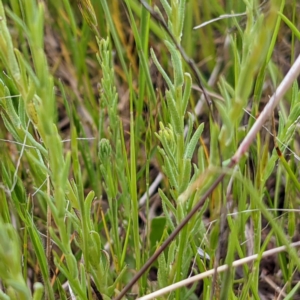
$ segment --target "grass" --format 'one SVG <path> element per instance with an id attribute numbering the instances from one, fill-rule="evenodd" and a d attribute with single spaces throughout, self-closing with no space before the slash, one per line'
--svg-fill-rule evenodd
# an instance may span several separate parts
<path id="1" fill-rule="evenodd" d="M 299 136 L 300 96 L 297 77 L 300 72 L 299 60 L 296 55 L 299 44 L 299 8 L 296 1 L 272 0 L 267 2 L 230 0 L 224 4 L 218 0 L 204 1 L 104 1 L 81 0 L 76 5 L 71 1 L 4 1 L 0 2 L 0 116 L 0 202 L 0 299 L 293 299 L 300 299 L 298 279 L 300 263 L 297 251 L 299 244 Z M 197 31 L 192 27 L 203 24 Z"/>

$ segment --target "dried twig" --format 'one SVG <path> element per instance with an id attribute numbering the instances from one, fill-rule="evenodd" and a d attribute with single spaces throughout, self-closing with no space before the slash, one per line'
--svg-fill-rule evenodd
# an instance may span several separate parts
<path id="1" fill-rule="evenodd" d="M 137 299 L 138 300 L 150 300 L 172 291 L 181 287 L 186 286 L 203 279 L 213 275 L 215 272 L 215 268 L 202 273 L 186 279 L 176 283 L 150 294 Z M 226 264 L 216 268 L 216 272 L 220 273 L 225 271 L 232 267 L 233 268 L 240 266 L 258 259 L 262 258 L 282 252 L 288 249 L 286 246 L 281 246 L 276 248 L 265 251 L 262 255 L 256 254 L 234 261 L 231 266 Z M 289 247 L 300 247 L 300 241 L 297 242 L 293 243 Z M 278 288 L 273 282 L 272 286 L 277 292 L 279 287 Z M 267 276 L 264 276 L 265 281 Z M 268 282 L 270 285 L 270 280 Z"/>

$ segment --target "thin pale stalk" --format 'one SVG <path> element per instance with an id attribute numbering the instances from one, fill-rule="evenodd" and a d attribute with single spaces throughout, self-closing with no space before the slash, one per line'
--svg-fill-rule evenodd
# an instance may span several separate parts
<path id="1" fill-rule="evenodd" d="M 215 272 L 220 273 L 225 271 L 232 267 L 237 267 L 259 259 L 267 257 L 287 250 L 287 246 L 282 246 L 269 250 L 265 251 L 262 255 L 256 254 L 234 261 L 231 265 L 224 265 L 220 266 L 216 269 L 211 269 L 207 271 L 197 275 L 181 281 L 159 290 L 155 292 L 145 296 L 139 298 L 136 300 L 147 300 L 154 299 L 167 293 L 177 289 L 188 285 L 201 280 L 207 277 L 212 276 Z M 289 246 L 294 248 L 300 246 L 300 241 L 293 243 Z"/>

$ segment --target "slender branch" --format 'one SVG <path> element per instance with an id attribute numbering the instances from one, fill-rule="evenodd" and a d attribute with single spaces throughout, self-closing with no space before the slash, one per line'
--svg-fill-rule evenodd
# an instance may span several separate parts
<path id="1" fill-rule="evenodd" d="M 197 83 L 203 93 L 204 97 L 209 109 L 211 117 L 214 121 L 214 117 L 213 115 L 211 106 L 212 102 L 209 97 L 208 94 L 201 81 L 199 71 L 194 61 L 189 57 L 173 35 L 165 21 L 158 12 L 153 9 L 149 4 L 142 0 L 140 0 L 141 4 L 147 9 L 152 16 L 154 18 L 161 24 L 173 42 L 180 53 L 185 62 L 188 64 L 194 75 Z"/>
<path id="2" fill-rule="evenodd" d="M 121 300 L 122 298 L 126 293 L 139 279 L 156 260 L 160 254 L 161 254 L 177 235 L 204 203 L 206 199 L 223 179 L 224 178 L 226 174 L 222 173 L 204 194 L 199 201 L 170 235 L 151 257 L 149 259 L 144 265 L 135 275 L 131 280 L 124 288 L 120 293 L 115 299 L 116 300 Z"/>

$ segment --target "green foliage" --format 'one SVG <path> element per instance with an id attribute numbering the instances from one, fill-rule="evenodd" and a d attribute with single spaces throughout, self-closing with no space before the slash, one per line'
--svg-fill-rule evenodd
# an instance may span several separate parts
<path id="1" fill-rule="evenodd" d="M 299 284 L 294 284 L 300 261 L 296 251 L 287 245 L 297 237 L 299 196 L 299 148 L 300 92 L 296 81 L 275 112 L 275 128 L 265 124 L 243 158 L 230 170 L 231 158 L 252 127 L 256 118 L 286 72 L 281 65 L 281 58 L 287 65 L 295 60 L 294 47 L 300 36 L 296 1 L 289 3 L 277 0 L 270 0 L 267 7 L 254 0 L 205 1 L 161 0 L 156 6 L 150 1 L 112 1 L 77 0 L 77 5 L 71 1 L 1 0 L 0 5 L 0 167 L 0 278 L 3 289 L 0 293 L 0 299 L 78 299 L 114 299 L 188 214 L 221 174 L 225 174 L 222 183 L 212 189 L 202 207 L 188 222 L 153 264 L 157 269 L 157 283 L 149 281 L 147 271 L 131 291 L 141 297 L 159 288 L 163 288 L 224 263 L 231 265 L 236 258 L 244 258 L 254 253 L 258 254 L 257 262 L 243 266 L 243 277 L 237 280 L 233 268 L 219 275 L 203 278 L 202 299 L 260 299 L 260 265 L 264 251 L 272 244 L 287 246 L 287 252 L 279 255 L 276 265 L 283 275 L 279 285 L 285 288 L 286 300 L 299 296 Z M 198 299 L 196 283 L 170 292 L 163 299 Z M 195 31 L 192 27 L 224 14 L 245 12 L 245 16 L 222 18 Z M 284 37 L 290 48 L 280 59 L 275 56 Z M 278 208 L 286 210 L 281 215 Z"/>

